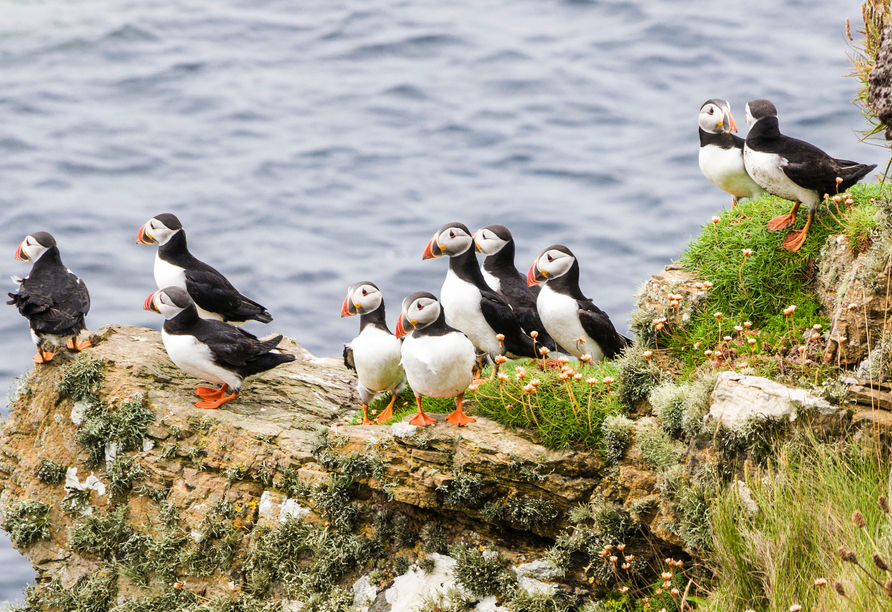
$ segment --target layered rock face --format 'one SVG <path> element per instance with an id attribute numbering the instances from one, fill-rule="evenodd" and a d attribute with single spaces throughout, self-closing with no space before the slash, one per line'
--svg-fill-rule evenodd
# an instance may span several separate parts
<path id="1" fill-rule="evenodd" d="M 299 358 L 248 383 L 239 399 L 213 411 L 194 408 L 196 380 L 184 375 L 168 359 L 156 331 L 112 325 L 98 330 L 92 347 L 76 357 L 61 350 L 54 362 L 37 366 L 21 380 L 0 440 L 0 520 L 38 571 L 39 591 L 79 595 L 97 575 L 115 574 L 112 604 L 171 594 L 202 598 L 307 599 L 307 593 L 329 594 L 372 572 L 378 607 L 393 604 L 386 594 L 409 561 L 416 564 L 456 543 L 471 548 L 487 545 L 502 565 L 522 566 L 543 556 L 559 536 L 573 533 L 568 511 L 595 503 L 626 522 L 627 552 L 643 559 L 682 553 L 679 539 L 665 528 L 653 466 L 634 454 L 621 467 L 606 466 L 599 452 L 552 451 L 483 417 L 461 430 L 441 421 L 423 430 L 410 426 L 344 426 L 344 418 L 357 410 L 351 374 L 336 360 L 315 358 L 291 341 L 281 345 Z M 295 587 L 288 576 L 313 574 L 322 555 L 333 554 L 325 535 L 338 547 L 359 546 L 330 571 L 330 584 Z M 565 576 L 548 564 L 552 586 L 580 599 L 593 594 L 596 585 L 586 569 L 570 567 Z M 284 573 L 263 549 L 267 538 L 283 537 L 285 528 L 297 530 L 288 540 L 300 569 Z M 605 530 L 598 542 L 618 544 Z M 627 517 L 634 506 L 635 526 Z"/>

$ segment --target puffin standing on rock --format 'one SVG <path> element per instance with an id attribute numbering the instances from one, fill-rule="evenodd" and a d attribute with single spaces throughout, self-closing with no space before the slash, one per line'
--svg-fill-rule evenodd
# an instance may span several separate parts
<path id="1" fill-rule="evenodd" d="M 238 325 L 250 320 L 268 323 L 274 319 L 263 306 L 239 293 L 220 272 L 192 256 L 187 247 L 186 233 L 176 215 L 165 213 L 152 218 L 140 228 L 135 241 L 139 244 L 159 244 L 154 266 L 154 278 L 159 289 L 172 286 L 185 289 L 195 303 L 198 312 L 202 318 L 215 319 Z"/>
<path id="2" fill-rule="evenodd" d="M 524 333 L 518 318 L 507 301 L 491 289 L 484 278 L 472 247 L 474 241 L 468 228 L 460 223 L 451 223 L 442 227 L 429 242 L 423 254 L 425 260 L 446 255 L 450 258 L 449 269 L 441 291 L 441 303 L 449 324 L 466 335 L 478 350 L 485 353 L 493 360 L 503 353 L 498 335 L 504 335 L 504 352 L 509 358 L 528 357 L 537 358 L 533 339 Z M 493 374 L 499 368 L 497 362 Z"/>
<path id="3" fill-rule="evenodd" d="M 276 335 L 261 339 L 238 327 L 212 319 L 202 319 L 193 300 L 184 289 L 177 287 L 166 287 L 148 296 L 144 303 L 144 309 L 163 315 L 166 320 L 162 328 L 162 340 L 171 361 L 186 373 L 209 382 L 222 385 L 219 389 L 202 386 L 197 387 L 194 393 L 203 399 L 194 405 L 199 408 L 213 409 L 238 397 L 242 384 L 247 377 L 267 371 L 281 364 L 296 360 L 294 355 L 277 351 L 276 347 L 284 336 Z"/>
<path id="4" fill-rule="evenodd" d="M 368 406 L 379 392 L 392 391 L 392 397 L 386 409 L 377 417 L 376 422 L 383 423 L 392 417 L 392 409 L 396 398 L 405 386 L 406 376 L 400 363 L 402 342 L 387 328 L 383 296 L 376 285 L 367 281 L 361 281 L 350 286 L 341 311 L 341 317 L 360 315 L 360 334 L 344 347 L 344 361 L 346 366 L 355 369 L 357 373 L 357 388 L 362 402 L 363 424 L 371 424 L 368 415 Z"/>
<path id="5" fill-rule="evenodd" d="M 80 351 L 91 346 L 90 341 L 78 341 L 77 336 L 86 329 L 85 318 L 90 308 L 90 298 L 85 283 L 63 265 L 55 239 L 48 232 L 37 232 L 26 237 L 16 250 L 15 259 L 34 262 L 30 273 L 26 278 L 11 277 L 19 286 L 17 293 L 9 293 L 10 300 L 7 304 L 16 306 L 22 316 L 28 319 L 32 338 L 36 344 L 38 353 L 32 359 L 37 364 L 51 361 L 55 353 L 44 348 L 47 343 L 56 346 L 65 346 L 72 351 Z"/>
<path id="6" fill-rule="evenodd" d="M 699 166 L 705 177 L 716 186 L 733 196 L 732 209 L 741 198 L 755 199 L 766 193 L 748 174 L 743 160 L 744 139 L 734 135 L 738 130 L 727 100 L 711 99 L 704 103 L 699 112 L 699 137 L 700 141 Z"/>
<path id="7" fill-rule="evenodd" d="M 794 223 L 801 203 L 805 203 L 808 210 L 808 217 L 803 230 L 789 230 L 781 245 L 789 251 L 796 251 L 803 245 L 819 204 L 825 195 L 834 195 L 853 186 L 877 166 L 833 158 L 812 144 L 783 135 L 779 130 L 777 111 L 774 105 L 766 99 L 750 101 L 746 107 L 746 120 L 750 128 L 744 147 L 744 162 L 747 171 L 756 183 L 771 194 L 795 202 L 790 213 L 775 218 L 767 223 L 767 228 L 772 231 L 788 228 Z"/>
<path id="8" fill-rule="evenodd" d="M 529 333 L 536 330 L 537 334 L 535 341 L 554 350 L 554 343 L 543 326 L 536 307 L 536 301 L 540 290 L 539 286 L 528 286 L 524 275 L 519 272 L 515 266 L 515 243 L 511 232 L 504 225 L 494 224 L 480 229 L 473 235 L 476 253 L 488 255 L 480 269 L 489 286 L 504 297 L 517 317 L 524 331 Z"/>
<path id="9" fill-rule="evenodd" d="M 552 338 L 570 353 L 579 359 L 596 361 L 617 356 L 623 348 L 631 345 L 631 340 L 618 333 L 606 313 L 601 310 L 589 299 L 582 294 L 579 285 L 580 268 L 577 259 L 567 247 L 562 245 L 554 245 L 544 250 L 530 268 L 527 279 L 529 285 L 545 283 L 538 297 L 537 304 L 542 321 Z"/>
<path id="10" fill-rule="evenodd" d="M 408 381 L 415 394 L 418 412 L 408 423 L 422 427 L 433 424 L 435 420 L 423 413 L 421 396 L 440 398 L 456 397 L 456 410 L 446 417 L 446 422 L 462 427 L 476 420 L 464 414 L 462 408 L 464 391 L 470 386 L 474 379 L 473 371 L 476 365 L 476 353 L 474 345 L 465 334 L 447 325 L 441 305 L 431 293 L 417 291 L 403 300 L 401 314 L 396 326 L 396 337 L 401 338 L 411 333 L 403 342 L 401 355 Z"/>

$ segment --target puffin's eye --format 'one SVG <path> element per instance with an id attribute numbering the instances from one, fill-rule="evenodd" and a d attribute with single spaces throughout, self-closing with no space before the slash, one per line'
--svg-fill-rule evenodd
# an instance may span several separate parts
<path id="1" fill-rule="evenodd" d="M 549 253 L 547 256 L 548 262 L 553 262 L 554 260 L 553 255 L 552 257 Z"/>
<path id="2" fill-rule="evenodd" d="M 368 291 L 365 289 L 362 290 L 362 295 L 365 296 L 369 295 L 368 294 Z"/>
<path id="3" fill-rule="evenodd" d="M 713 109 L 709 109 L 708 114 L 712 115 L 714 114 L 714 110 Z"/>
<path id="4" fill-rule="evenodd" d="M 455 235 L 454 231 L 450 230 L 450 238 L 454 238 L 455 236 Z"/>
<path id="5" fill-rule="evenodd" d="M 420 310 L 423 308 L 422 304 L 420 303 L 417 304 L 417 309 Z"/>

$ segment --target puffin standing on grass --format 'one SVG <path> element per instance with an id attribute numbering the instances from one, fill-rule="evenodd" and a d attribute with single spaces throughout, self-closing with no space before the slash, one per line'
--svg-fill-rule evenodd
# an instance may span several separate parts
<path id="1" fill-rule="evenodd" d="M 240 325 L 251 319 L 268 324 L 274 319 L 263 306 L 239 293 L 220 272 L 192 256 L 187 247 L 186 235 L 182 225 L 175 215 L 166 213 L 155 216 L 143 225 L 137 233 L 137 244 L 159 244 L 154 266 L 154 278 L 159 289 L 172 286 L 185 289 L 195 303 L 198 312 L 202 318 L 214 319 Z"/>
<path id="2" fill-rule="evenodd" d="M 481 268 L 483 276 L 489 286 L 504 297 L 517 317 L 524 331 L 528 334 L 533 331 L 537 332 L 536 342 L 554 350 L 554 343 L 543 326 L 537 310 L 536 301 L 541 287 L 527 285 L 525 276 L 519 272 L 515 266 L 515 243 L 511 232 L 504 225 L 494 224 L 480 229 L 473 235 L 476 253 L 481 253 L 487 255 Z"/>
<path id="3" fill-rule="evenodd" d="M 408 423 L 422 427 L 433 424 L 435 420 L 423 413 L 421 396 L 440 398 L 456 397 L 456 410 L 446 417 L 446 421 L 457 426 L 464 426 L 476 420 L 464 414 L 462 408 L 464 392 L 474 380 L 473 371 L 476 365 L 476 353 L 474 345 L 465 334 L 446 324 L 444 312 L 434 295 L 426 292 L 416 292 L 404 299 L 400 317 L 396 326 L 396 338 L 404 338 L 401 352 L 403 365 L 410 385 L 415 394 L 418 412 Z"/>
<path id="4" fill-rule="evenodd" d="M 716 186 L 733 196 L 732 209 L 741 198 L 756 199 L 766 192 L 749 176 L 744 165 L 743 153 L 744 149 L 744 139 L 734 135 L 738 130 L 727 100 L 711 99 L 704 103 L 699 112 L 699 137 L 700 141 L 699 166 L 705 177 Z"/>
<path id="5" fill-rule="evenodd" d="M 493 360 L 503 352 L 498 335 L 504 336 L 504 352 L 509 358 L 528 357 L 537 358 L 533 339 L 524 333 L 518 318 L 505 299 L 489 287 L 484 278 L 477 261 L 473 246 L 474 241 L 468 228 L 460 223 L 451 223 L 442 227 L 429 242 L 423 254 L 425 260 L 446 255 L 450 257 L 448 273 L 441 290 L 441 304 L 449 324 L 467 336 L 477 349 L 486 354 Z M 497 362 L 492 375 L 499 369 Z"/>
<path id="6" fill-rule="evenodd" d="M 392 391 L 392 397 L 386 409 L 377 417 L 376 422 L 383 423 L 392 417 L 392 409 L 396 398 L 405 386 L 406 375 L 400 363 L 402 342 L 387 328 L 383 297 L 376 284 L 364 280 L 350 286 L 341 311 L 341 317 L 360 315 L 360 334 L 344 347 L 344 357 L 345 365 L 357 370 L 357 388 L 362 402 L 363 424 L 371 424 L 368 415 L 368 406 L 379 392 Z"/>
<path id="7" fill-rule="evenodd" d="M 812 144 L 783 135 L 779 130 L 777 111 L 774 105 L 766 99 L 750 101 L 746 107 L 746 120 L 750 128 L 744 147 L 744 161 L 747 172 L 760 186 L 771 194 L 795 202 L 790 213 L 775 218 L 767 223 L 767 228 L 772 231 L 790 227 L 794 222 L 801 203 L 805 203 L 808 211 L 807 222 L 802 230 L 789 230 L 781 245 L 789 251 L 796 251 L 803 245 L 819 204 L 825 195 L 833 195 L 846 191 L 877 166 L 833 158 Z"/>
<path id="8" fill-rule="evenodd" d="M 295 355 L 279 352 L 276 348 L 284 336 L 276 335 L 261 339 L 238 327 L 212 319 L 202 319 L 193 300 L 184 289 L 177 287 L 166 287 L 148 296 L 144 303 L 144 309 L 161 314 L 166 319 L 162 329 L 162 340 L 171 361 L 186 373 L 209 382 L 222 385 L 218 388 L 198 386 L 194 392 L 203 399 L 194 405 L 199 408 L 213 409 L 238 397 L 244 380 L 250 376 L 262 373 L 284 363 L 295 361 Z"/>
<path id="9" fill-rule="evenodd" d="M 90 341 L 77 341 L 79 334 L 86 330 L 85 318 L 90 308 L 90 298 L 86 285 L 62 263 L 59 249 L 53 236 L 46 232 L 37 232 L 26 237 L 16 250 L 15 259 L 34 262 L 30 273 L 26 278 L 11 277 L 19 286 L 17 293 L 9 293 L 10 300 L 7 304 L 16 306 L 22 316 L 28 319 L 32 338 L 36 344 L 38 353 L 32 359 L 37 364 L 52 361 L 55 352 L 44 349 L 46 344 L 64 346 L 73 351 L 81 351 L 91 346 Z"/>
<path id="10" fill-rule="evenodd" d="M 529 285 L 545 283 L 538 297 L 537 304 L 542 321 L 552 338 L 570 353 L 579 359 L 596 361 L 617 356 L 623 348 L 631 345 L 631 340 L 618 333 L 606 313 L 599 308 L 581 292 L 579 285 L 580 268 L 577 259 L 567 247 L 562 245 L 554 245 L 544 250 L 530 268 L 527 279 Z"/>

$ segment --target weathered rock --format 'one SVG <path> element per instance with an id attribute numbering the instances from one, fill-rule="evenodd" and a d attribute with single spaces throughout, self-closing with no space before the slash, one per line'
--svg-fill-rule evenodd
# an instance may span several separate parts
<path id="1" fill-rule="evenodd" d="M 421 606 L 425 598 L 435 597 L 437 593 L 445 596 L 450 589 L 457 587 L 452 571 L 457 561 L 451 557 L 434 553 L 428 556 L 435 561 L 435 568 L 429 575 L 416 568 L 411 569 L 405 574 L 396 578 L 393 584 L 385 593 L 386 601 L 391 605 L 390 612 L 412 612 Z"/>
<path id="2" fill-rule="evenodd" d="M 875 64 L 868 77 L 869 84 L 868 103 L 882 123 L 887 126 L 892 126 L 892 22 L 886 24 L 881 34 L 879 50 L 875 59 Z M 885 135 L 887 140 L 892 140 L 892 130 L 887 127 Z"/>
<path id="3" fill-rule="evenodd" d="M 788 418 L 792 423 L 803 408 L 807 408 L 829 419 L 844 419 L 847 411 L 813 395 L 804 389 L 789 387 L 765 378 L 753 376 L 747 376 L 734 372 L 720 372 L 711 397 L 711 406 L 706 417 L 708 421 L 719 422 L 731 429 L 738 428 L 748 421 L 755 419 L 776 418 Z"/>

